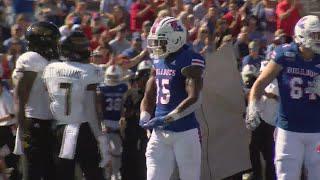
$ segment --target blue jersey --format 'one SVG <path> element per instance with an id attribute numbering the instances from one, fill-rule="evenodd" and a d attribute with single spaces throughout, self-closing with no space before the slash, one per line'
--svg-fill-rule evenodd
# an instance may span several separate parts
<path id="1" fill-rule="evenodd" d="M 203 57 L 193 51 L 188 49 L 188 46 L 184 46 L 181 50 L 168 59 L 167 60 L 159 59 L 154 59 L 154 66 L 156 74 L 157 94 L 155 117 L 165 116 L 177 107 L 188 95 L 185 89 L 185 85 L 186 77 L 182 75 L 181 70 L 186 67 L 193 65 L 198 66 L 205 67 L 205 61 Z M 178 132 L 196 128 L 199 126 L 194 113 L 191 114 L 173 122 L 163 128 L 166 130 Z"/>
<path id="2" fill-rule="evenodd" d="M 299 51 L 297 44 L 292 43 L 290 44 L 283 45 L 277 48 L 272 55 L 275 62 L 283 67 L 283 68 L 277 78 L 279 86 L 280 100 L 279 110 L 276 121 L 278 127 L 286 130 L 295 132 L 316 133 L 320 133 L 320 97 L 312 92 L 307 88 L 312 85 L 313 79 L 316 76 L 320 74 L 320 55 L 316 55 L 312 60 L 308 61 L 304 60 Z"/>
<path id="3" fill-rule="evenodd" d="M 102 96 L 102 100 L 101 105 L 102 103 L 103 117 L 105 122 L 106 120 L 107 127 L 115 128 L 119 128 L 119 124 L 118 123 L 120 119 L 121 115 L 121 110 L 123 102 L 123 97 L 127 90 L 128 90 L 128 86 L 127 85 L 123 83 L 115 86 L 110 86 L 103 83 L 98 88 Z"/>
<path id="4" fill-rule="evenodd" d="M 257 58 L 253 58 L 252 56 L 248 55 L 244 57 L 242 63 L 242 67 L 244 67 L 246 65 L 254 65 L 259 71 L 261 64 L 261 60 L 262 62 L 263 58 L 262 56 L 258 56 Z"/>

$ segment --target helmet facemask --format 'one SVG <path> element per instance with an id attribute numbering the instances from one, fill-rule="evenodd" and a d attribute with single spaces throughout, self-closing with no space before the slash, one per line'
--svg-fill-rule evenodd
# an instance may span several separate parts
<path id="1" fill-rule="evenodd" d="M 169 52 L 167 50 L 167 46 L 168 42 L 166 38 L 162 37 L 155 38 L 149 37 L 148 36 L 147 43 L 147 47 L 152 58 L 156 58 L 157 59 L 162 58 L 166 58 L 169 54 Z"/>
<path id="2" fill-rule="evenodd" d="M 117 85 L 121 82 L 120 81 L 121 77 L 118 75 L 106 75 L 106 82 L 107 84 L 112 86 Z"/>

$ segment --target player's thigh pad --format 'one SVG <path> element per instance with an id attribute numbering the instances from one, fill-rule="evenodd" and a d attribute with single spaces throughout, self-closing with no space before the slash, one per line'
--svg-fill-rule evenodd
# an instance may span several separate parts
<path id="1" fill-rule="evenodd" d="M 107 139 L 111 155 L 118 156 L 120 156 L 122 152 L 122 141 L 120 135 L 116 133 L 108 133 L 107 135 Z"/>
<path id="2" fill-rule="evenodd" d="M 302 167 L 304 155 L 305 147 L 304 149 L 303 138 L 303 133 L 299 133 L 287 131 L 279 128 L 277 129 L 276 144 L 275 162 L 277 178 L 279 180 L 300 180 L 301 169 Z"/>
<path id="3" fill-rule="evenodd" d="M 174 165 L 175 164 L 173 148 L 172 144 L 168 143 L 172 137 L 171 133 L 164 133 L 161 131 L 154 130 L 148 143 L 146 153 L 147 176 L 147 180 L 169 180 L 170 177 L 173 171 Z"/>
<path id="4" fill-rule="evenodd" d="M 175 156 L 178 166 L 180 177 L 181 180 L 198 180 L 200 179 L 201 165 L 201 147 L 199 138 L 198 129 L 192 129 L 187 131 L 175 133 L 174 150 Z"/>
<path id="5" fill-rule="evenodd" d="M 310 180 L 320 180 L 320 133 L 308 133 L 308 137 L 307 142 L 305 153 L 305 162 L 304 160 L 305 165 L 306 173 L 305 173 Z"/>

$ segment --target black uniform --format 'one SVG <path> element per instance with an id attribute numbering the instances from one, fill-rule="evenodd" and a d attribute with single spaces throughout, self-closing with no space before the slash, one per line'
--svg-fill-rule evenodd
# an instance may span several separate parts
<path id="1" fill-rule="evenodd" d="M 144 94 L 143 90 L 130 89 L 125 96 L 124 101 L 124 107 L 123 114 L 125 117 L 126 122 L 125 135 L 123 139 L 122 167 L 121 168 L 122 180 L 142 180 L 146 179 L 146 164 L 145 153 L 148 139 L 146 134 L 146 130 L 145 130 L 139 126 L 140 104 L 143 98 Z"/>

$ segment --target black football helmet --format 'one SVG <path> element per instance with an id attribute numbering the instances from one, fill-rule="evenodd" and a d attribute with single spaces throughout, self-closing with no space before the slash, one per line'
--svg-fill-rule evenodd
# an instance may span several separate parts
<path id="1" fill-rule="evenodd" d="M 89 61 L 90 54 L 89 45 L 89 40 L 82 31 L 72 31 L 70 35 L 67 36 L 62 38 L 60 43 L 61 45 L 61 55 L 65 58 L 70 61 L 74 61 L 83 62 Z"/>
<path id="2" fill-rule="evenodd" d="M 27 42 L 27 50 L 29 51 L 33 51 L 38 53 L 49 60 L 54 59 L 58 59 L 59 57 L 59 40 L 61 35 L 60 34 L 59 30 L 56 25 L 50 22 L 49 22 L 41 21 L 43 22 L 38 22 L 34 23 L 28 27 L 25 34 L 25 38 Z"/>

